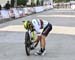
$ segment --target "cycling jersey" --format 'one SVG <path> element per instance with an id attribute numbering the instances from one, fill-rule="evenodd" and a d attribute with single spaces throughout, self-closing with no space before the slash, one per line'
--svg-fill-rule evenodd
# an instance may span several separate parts
<path id="1" fill-rule="evenodd" d="M 33 19 L 32 22 L 33 25 L 35 30 L 37 33 L 37 34 L 41 34 L 42 33 L 41 29 L 44 29 L 48 24 L 48 22 L 44 20 L 38 19 Z"/>

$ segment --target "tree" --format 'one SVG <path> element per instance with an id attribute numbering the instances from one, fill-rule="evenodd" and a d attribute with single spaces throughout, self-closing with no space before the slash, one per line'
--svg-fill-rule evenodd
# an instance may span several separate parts
<path id="1" fill-rule="evenodd" d="M 26 5 L 28 1 L 29 0 L 17 0 L 17 5 L 22 5 L 26 6 Z"/>
<path id="2" fill-rule="evenodd" d="M 40 4 L 39 0 L 37 0 L 37 5 L 41 5 Z"/>
<path id="3" fill-rule="evenodd" d="M 69 2 L 71 0 L 52 0 L 57 3 L 62 2 Z"/>
<path id="4" fill-rule="evenodd" d="M 58 3 L 64 1 L 62 0 L 54 0 L 55 3 Z"/>
<path id="5" fill-rule="evenodd" d="M 13 0 L 11 0 L 11 7 L 15 7 L 14 6 L 15 1 Z"/>
<path id="6" fill-rule="evenodd" d="M 43 7 L 43 2 L 45 1 L 41 0 L 41 4 Z"/>

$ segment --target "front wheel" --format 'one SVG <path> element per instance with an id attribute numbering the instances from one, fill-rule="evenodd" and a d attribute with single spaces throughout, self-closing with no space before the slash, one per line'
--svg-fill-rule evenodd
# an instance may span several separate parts
<path id="1" fill-rule="evenodd" d="M 25 48 L 27 56 L 31 55 L 30 54 L 30 47 L 26 46 L 25 47 Z"/>
<path id="2" fill-rule="evenodd" d="M 25 48 L 27 56 L 31 55 L 30 54 L 30 37 L 28 32 L 26 32 L 25 35 Z"/>

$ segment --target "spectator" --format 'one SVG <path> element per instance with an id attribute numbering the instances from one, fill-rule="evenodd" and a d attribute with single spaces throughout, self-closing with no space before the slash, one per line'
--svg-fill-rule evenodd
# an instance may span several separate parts
<path id="1" fill-rule="evenodd" d="M 9 8 L 10 10 L 11 4 L 10 6 L 9 1 L 7 1 L 7 2 L 4 7 L 4 8 L 8 10 Z"/>
<path id="2" fill-rule="evenodd" d="M 2 7 L 0 4 L 0 9 L 1 11 Z"/>

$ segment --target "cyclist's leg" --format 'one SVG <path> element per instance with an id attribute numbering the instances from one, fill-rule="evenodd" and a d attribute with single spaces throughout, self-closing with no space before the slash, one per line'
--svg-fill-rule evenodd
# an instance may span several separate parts
<path id="1" fill-rule="evenodd" d="M 36 55 L 44 55 L 46 52 L 45 48 L 46 42 L 45 44 L 45 39 L 49 33 L 52 29 L 52 25 L 50 24 L 48 24 L 44 29 L 41 36 L 40 45 L 41 48 L 39 52 L 36 53 Z"/>
<path id="2" fill-rule="evenodd" d="M 35 43 L 39 42 L 41 38 L 41 36 L 37 36 L 36 40 L 33 42 Z"/>
<path id="3" fill-rule="evenodd" d="M 48 35 L 49 33 L 52 29 L 52 26 L 49 22 L 48 24 L 44 29 L 42 33 L 41 43 L 41 47 L 44 48 L 45 48 L 46 43 L 45 45 L 45 39 Z"/>

